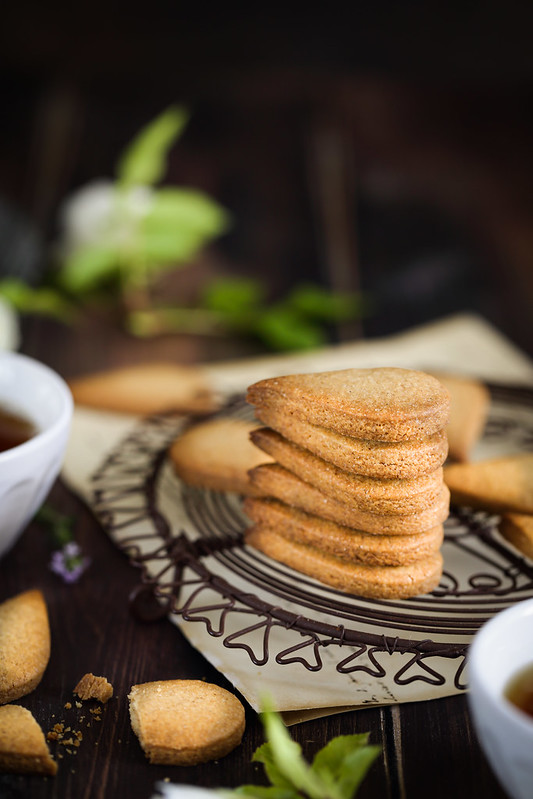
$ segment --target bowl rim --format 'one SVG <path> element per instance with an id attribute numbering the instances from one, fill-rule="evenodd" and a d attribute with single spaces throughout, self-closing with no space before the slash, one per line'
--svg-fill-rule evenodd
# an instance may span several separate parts
<path id="1" fill-rule="evenodd" d="M 0 453 L 0 466 L 7 463 L 46 445 L 67 428 L 72 417 L 74 405 L 71 392 L 66 382 L 57 372 L 47 365 L 36 359 L 23 353 L 3 350 L 0 354 L 0 361 L 7 359 L 15 363 L 21 362 L 33 369 L 48 381 L 56 390 L 61 401 L 60 411 L 56 420 L 49 426 L 39 431 L 26 441 Z"/>
<path id="2" fill-rule="evenodd" d="M 476 704 L 476 698 L 488 703 L 510 721 L 521 728 L 528 735 L 533 737 L 533 719 L 507 699 L 503 690 L 494 686 L 487 678 L 483 668 L 483 661 L 486 656 L 484 649 L 487 639 L 493 635 L 498 628 L 504 628 L 510 621 L 530 616 L 533 624 L 533 598 L 527 598 L 499 612 L 483 625 L 475 636 L 469 648 L 468 661 L 470 690 L 469 695 L 472 704 Z M 513 667 L 508 675 L 509 680 L 528 664 L 521 667 Z M 533 651 L 528 662 L 533 666 Z"/>

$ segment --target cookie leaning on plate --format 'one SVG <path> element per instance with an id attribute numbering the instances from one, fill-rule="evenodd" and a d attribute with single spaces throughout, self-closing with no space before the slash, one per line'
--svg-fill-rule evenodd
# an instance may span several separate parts
<path id="1" fill-rule="evenodd" d="M 216 409 L 217 402 L 203 372 L 197 367 L 164 362 L 150 362 L 94 373 L 71 379 L 69 385 L 76 404 L 104 410 L 143 415 L 153 414 L 166 411 L 175 411 L 185 413 L 206 413 Z"/>
<path id="2" fill-rule="evenodd" d="M 243 494 L 256 494 L 260 492 L 251 484 L 248 473 L 253 467 L 273 460 L 270 456 L 260 451 L 250 440 L 250 433 L 256 428 L 257 423 L 240 419 L 223 417 L 213 419 L 194 425 L 181 434 L 169 449 L 169 457 L 176 473 L 183 481 L 189 484 L 214 490 L 236 492 Z"/>
<path id="3" fill-rule="evenodd" d="M 479 380 L 462 376 L 439 373 L 432 373 L 449 391 L 451 400 L 450 417 L 447 427 L 447 434 L 449 446 L 449 454 L 451 458 L 460 462 L 468 462 L 474 447 L 481 436 L 488 416 L 490 404 L 490 393 L 487 387 Z"/>
<path id="4" fill-rule="evenodd" d="M 499 528 L 501 535 L 521 552 L 531 559 L 533 559 L 533 515 L 514 513 L 504 513 Z"/>
<path id="5" fill-rule="evenodd" d="M 232 693 L 216 685 L 197 680 L 166 680 L 146 683 L 132 686 L 129 696 L 131 725 L 150 763 L 168 765 L 196 765 L 224 756 L 234 749 L 240 742 L 245 728 L 245 714 L 243 705 Z"/>
<path id="6" fill-rule="evenodd" d="M 533 513 L 533 454 L 529 453 L 464 464 L 451 464 L 444 469 L 444 479 L 451 492 L 452 502 L 498 512 L 513 511 L 520 513 Z"/>
<path id="7" fill-rule="evenodd" d="M 256 407 L 278 410 L 281 406 L 285 412 L 299 419 L 344 435 L 360 439 L 396 442 L 428 437 L 443 428 L 448 423 L 450 402 L 449 393 L 437 379 L 423 372 L 392 367 L 373 369 L 350 369 L 318 373 L 291 375 L 267 379 L 257 382 L 248 389 L 246 400 Z"/>

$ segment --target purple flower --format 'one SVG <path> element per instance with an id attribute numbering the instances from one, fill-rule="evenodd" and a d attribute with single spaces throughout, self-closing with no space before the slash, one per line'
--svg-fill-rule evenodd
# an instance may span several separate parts
<path id="1" fill-rule="evenodd" d="M 53 552 L 49 567 L 55 573 L 62 577 L 66 583 L 73 583 L 77 581 L 83 572 L 90 565 L 90 559 L 82 555 L 79 545 L 72 541 L 67 543 L 60 549 Z"/>

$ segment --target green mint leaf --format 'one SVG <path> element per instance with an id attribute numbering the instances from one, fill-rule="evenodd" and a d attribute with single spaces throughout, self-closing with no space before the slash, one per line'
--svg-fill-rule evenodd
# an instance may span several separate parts
<path id="1" fill-rule="evenodd" d="M 280 305 L 271 307 L 258 316 L 254 324 L 254 331 L 268 346 L 276 350 L 286 351 L 295 350 L 307 350 L 317 348 L 323 345 L 327 338 L 319 326 L 302 317 L 291 309 Z"/>
<path id="2" fill-rule="evenodd" d="M 202 193 L 194 190 L 168 188 L 154 192 L 153 199 L 149 210 L 139 226 L 137 244 L 135 256 L 140 264 L 151 269 L 155 273 L 190 261 L 210 239 L 224 231 L 228 223 L 228 216 L 220 206 Z"/>
<path id="3" fill-rule="evenodd" d="M 253 799 L 301 799 L 301 795 L 296 792 L 292 789 L 285 789 L 274 786 L 266 786 L 244 785 L 231 792 L 223 791 L 218 793 L 223 797 L 250 797 Z"/>
<path id="4" fill-rule="evenodd" d="M 368 744 L 368 733 L 356 734 L 339 736 L 329 741 L 315 756 L 312 765 L 313 770 L 316 771 L 326 768 L 333 773 L 337 773 L 341 767 L 347 755 L 360 748 Z"/>
<path id="5" fill-rule="evenodd" d="M 285 790 L 293 790 L 292 782 L 280 770 L 276 761 L 275 755 L 271 744 L 267 742 L 258 748 L 251 759 L 256 762 L 261 762 L 264 766 L 266 774 L 272 785 Z"/>
<path id="6" fill-rule="evenodd" d="M 49 316 L 66 322 L 71 321 L 74 315 L 74 309 L 71 303 L 67 300 L 55 289 L 44 287 L 33 288 L 21 280 L 14 278 L 6 278 L 0 282 L 0 295 L 17 310 L 22 313 L 34 313 Z"/>
<path id="7" fill-rule="evenodd" d="M 121 187 L 130 187 L 134 185 L 154 185 L 163 177 L 166 166 L 166 160 L 168 151 L 181 134 L 189 119 L 189 113 L 183 108 L 172 106 L 145 127 L 131 142 L 119 160 L 116 171 L 118 181 Z"/>
<path id="8" fill-rule="evenodd" d="M 367 744 L 368 738 L 367 734 L 340 736 L 332 740 L 316 754 L 312 764 L 312 771 L 328 786 L 330 799 L 352 799 L 370 767 L 381 751 L 380 746 L 372 746 Z"/>
<path id="9" fill-rule="evenodd" d="M 303 284 L 295 287 L 286 301 L 289 306 L 303 315 L 329 322 L 346 321 L 360 317 L 363 311 L 364 305 L 362 296 L 357 293 L 349 293 L 333 292 L 312 284 Z"/>
<path id="10" fill-rule="evenodd" d="M 271 748 L 272 759 L 276 766 L 279 773 L 293 786 L 296 791 L 301 791 L 312 799 L 325 799 L 324 791 L 317 776 L 313 772 L 302 756 L 300 745 L 291 738 L 279 715 L 271 711 L 265 711 L 261 717 L 267 738 Z"/>
<path id="11" fill-rule="evenodd" d="M 264 290 L 261 282 L 253 279 L 239 278 L 223 278 L 211 282 L 204 291 L 201 302 L 205 308 L 220 314 L 231 324 L 238 326 L 248 323 L 258 310 L 264 299 Z"/>
<path id="12" fill-rule="evenodd" d="M 151 205 L 143 222 L 144 227 L 149 229 L 166 230 L 171 229 L 176 226 L 193 231 L 206 237 L 212 237 L 221 233 L 229 226 L 229 215 L 222 207 L 208 196 L 200 191 L 186 188 L 176 188 L 164 187 L 154 192 Z"/>
<path id="13" fill-rule="evenodd" d="M 193 231 L 177 228 L 162 230 L 146 230 L 140 235 L 134 258 L 128 259 L 127 266 L 128 271 L 135 271 L 138 267 L 143 271 L 148 271 L 153 275 L 166 271 L 170 268 L 185 264 L 195 256 L 204 243 L 204 238 Z"/>
<path id="14" fill-rule="evenodd" d="M 354 751 L 351 755 L 347 756 L 340 771 L 338 784 L 340 789 L 340 796 L 344 799 L 351 799 L 355 794 L 373 762 L 379 756 L 381 749 L 379 746 L 367 746 L 358 750 Z"/>
<path id="15" fill-rule="evenodd" d="M 92 246 L 74 251 L 64 259 L 59 278 L 61 285 L 67 290 L 76 294 L 82 294 L 92 290 L 104 281 L 117 275 L 119 267 L 119 257 L 117 251 L 111 248 Z"/>

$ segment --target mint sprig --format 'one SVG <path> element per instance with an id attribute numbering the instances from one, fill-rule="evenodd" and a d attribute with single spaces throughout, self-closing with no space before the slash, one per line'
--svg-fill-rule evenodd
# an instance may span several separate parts
<path id="1" fill-rule="evenodd" d="M 368 733 L 338 736 L 327 743 L 315 756 L 311 764 L 304 759 L 300 745 L 292 739 L 278 714 L 271 710 L 266 710 L 261 716 L 267 741 L 254 752 L 253 761 L 262 763 L 271 785 L 267 786 L 244 785 L 231 792 L 223 791 L 225 797 L 251 797 L 269 799 L 352 799 L 371 766 L 381 752 L 381 746 L 368 744 Z"/>
<path id="2" fill-rule="evenodd" d="M 139 185 L 153 185 L 159 182 L 164 175 L 167 155 L 170 148 L 181 135 L 189 120 L 189 113 L 185 108 L 172 106 L 143 128 L 127 147 L 119 159 L 116 169 L 118 184 L 121 188 L 126 188 Z"/>
<path id="3" fill-rule="evenodd" d="M 316 349 L 327 343 L 327 324 L 359 318 L 366 313 L 367 303 L 364 297 L 358 293 L 341 294 L 310 283 L 296 285 L 286 297 L 271 302 L 267 298 L 267 287 L 260 281 L 254 278 L 227 277 L 212 280 L 204 290 L 195 307 L 161 306 L 132 312 L 128 319 L 128 328 L 135 336 L 144 337 L 171 332 L 245 336 L 256 339 L 272 351 L 288 351 Z"/>

